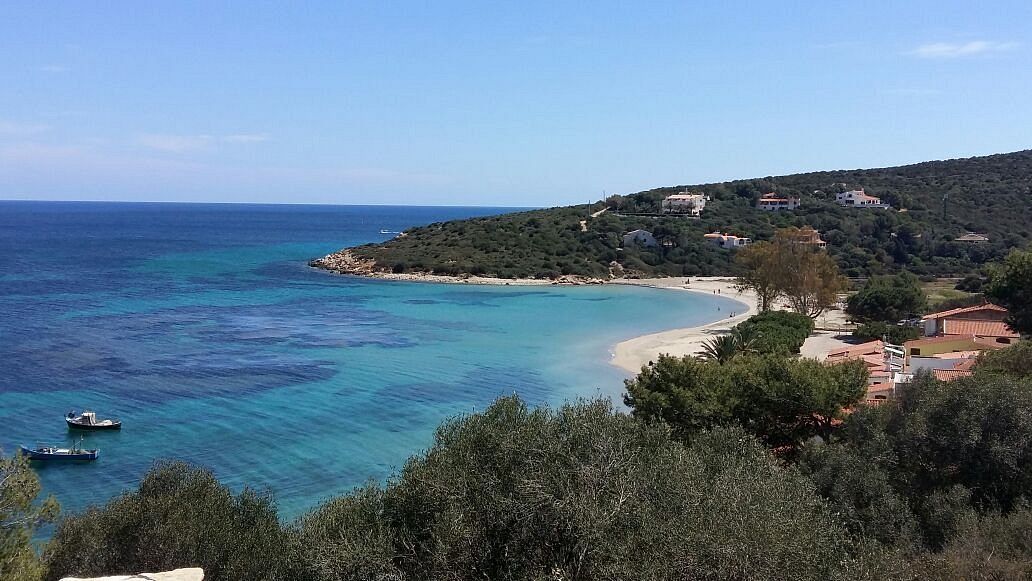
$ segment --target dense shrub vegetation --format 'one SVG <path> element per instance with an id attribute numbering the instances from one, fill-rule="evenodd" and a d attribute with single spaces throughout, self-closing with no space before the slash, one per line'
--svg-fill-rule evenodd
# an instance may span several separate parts
<path id="1" fill-rule="evenodd" d="M 123 494 L 103 506 L 63 518 L 44 554 L 49 579 L 56 580 L 67 575 L 103 576 L 107 574 L 170 570 L 178 567 L 199 566 L 205 570 L 205 579 L 227 579 L 277 580 L 283 578 L 281 568 L 285 562 L 287 538 L 278 521 L 275 507 L 269 498 L 247 489 L 235 496 L 209 472 L 180 463 L 157 465 L 148 473 L 135 492 Z"/>
<path id="2" fill-rule="evenodd" d="M 885 323 L 894 323 L 922 314 L 927 304 L 927 299 L 919 281 L 914 275 L 907 273 L 890 276 L 879 276 L 868 279 L 860 290 L 849 297 L 845 310 L 852 320 L 862 323 L 880 322 Z"/>
<path id="3" fill-rule="evenodd" d="M 754 315 L 736 326 L 737 330 L 743 335 L 751 338 L 751 349 L 758 353 L 777 355 L 789 355 L 798 354 L 805 341 L 814 330 L 814 320 L 803 314 L 785 311 L 766 311 L 761 313 Z"/>
<path id="4" fill-rule="evenodd" d="M 771 447 L 796 446 L 816 435 L 830 436 L 833 424 L 842 417 L 842 410 L 859 402 L 866 391 L 868 374 L 865 367 L 859 362 L 828 366 L 812 359 L 794 359 L 772 356 L 748 355 L 732 359 L 724 363 L 700 360 L 694 357 L 678 358 L 664 355 L 645 367 L 636 378 L 626 381 L 625 403 L 632 408 L 635 416 L 647 420 L 663 419 L 672 427 L 675 433 L 684 437 L 718 426 L 738 425 L 750 431 Z"/>
<path id="5" fill-rule="evenodd" d="M 40 502 L 35 502 L 42 486 L 25 459 L 19 456 L 7 457 L 0 455 L 0 580 L 26 580 L 33 581 L 42 577 L 43 569 L 32 546 L 32 537 L 38 525 L 51 521 L 57 516 L 58 506 L 53 497 Z"/>
<path id="6" fill-rule="evenodd" d="M 382 244 L 362 246 L 355 250 L 357 255 L 375 259 L 382 268 L 396 272 L 431 271 L 443 274 L 483 274 L 504 277 L 554 277 L 563 274 L 603 277 L 607 276 L 736 275 L 741 273 L 731 258 L 735 251 L 725 251 L 703 240 L 703 234 L 716 230 L 768 241 L 778 228 L 809 225 L 819 230 L 843 273 L 854 278 L 907 271 L 920 276 L 961 276 L 978 274 L 985 262 L 1002 259 L 1011 248 L 1025 246 L 1032 238 L 1032 205 L 1027 202 L 1032 189 L 1032 150 L 1014 153 L 879 169 L 831 171 L 689 186 L 666 187 L 626 196 L 616 196 L 598 204 L 526 212 L 433 224 L 409 230 L 407 235 Z M 645 215 L 659 213 L 661 199 L 686 188 L 712 196 L 699 220 Z M 841 208 L 834 201 L 834 193 L 859 186 L 893 205 L 891 210 Z M 771 213 L 756 210 L 756 199 L 770 191 L 802 198 L 802 207 L 791 212 Z M 662 244 L 654 248 L 622 247 L 622 234 L 638 228 L 650 230 Z M 966 243 L 953 240 L 969 230 L 989 235 L 989 243 Z M 593 219 L 588 215 L 605 207 L 611 210 Z"/>
<path id="7" fill-rule="evenodd" d="M 892 344 L 901 345 L 906 342 L 919 338 L 920 334 L 920 330 L 918 327 L 892 324 L 878 321 L 868 323 L 860 324 L 853 330 L 852 335 L 856 339 L 861 341 L 884 340 Z"/>

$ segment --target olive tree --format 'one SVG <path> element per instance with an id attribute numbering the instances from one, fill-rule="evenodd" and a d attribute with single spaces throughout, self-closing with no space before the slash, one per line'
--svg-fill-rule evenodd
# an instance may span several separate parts
<path id="1" fill-rule="evenodd" d="M 22 456 L 7 457 L 0 455 L 0 579 L 32 580 L 41 578 L 43 570 L 32 544 L 32 537 L 38 525 L 54 520 L 58 512 L 58 503 L 50 496 L 41 503 L 35 502 L 41 490 L 39 479 Z"/>

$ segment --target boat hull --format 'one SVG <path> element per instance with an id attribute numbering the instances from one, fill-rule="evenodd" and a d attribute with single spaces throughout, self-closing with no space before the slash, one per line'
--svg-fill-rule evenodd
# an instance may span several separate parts
<path id="1" fill-rule="evenodd" d="M 57 462 L 74 462 L 91 461 L 96 460 L 99 456 L 99 450 L 84 450 L 80 452 L 62 454 L 46 453 L 31 449 L 21 446 L 21 454 L 30 460 L 36 461 Z"/>
<path id="2" fill-rule="evenodd" d="M 104 431 L 121 430 L 121 423 L 119 420 L 108 425 L 95 425 L 79 423 L 69 418 L 65 418 L 69 429 L 83 431 Z"/>

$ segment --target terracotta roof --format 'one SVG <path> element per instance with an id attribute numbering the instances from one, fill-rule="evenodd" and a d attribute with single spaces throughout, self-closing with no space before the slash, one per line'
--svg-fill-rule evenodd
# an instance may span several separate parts
<path id="1" fill-rule="evenodd" d="M 885 344 L 880 340 L 876 340 L 835 351 L 829 352 L 826 357 L 829 358 L 852 358 L 875 354 L 882 355 Z"/>
<path id="2" fill-rule="evenodd" d="M 942 381 L 952 381 L 964 377 L 972 376 L 972 371 L 968 371 L 953 369 L 936 369 L 932 371 L 936 379 Z"/>
<path id="3" fill-rule="evenodd" d="M 973 358 L 968 358 L 959 363 L 954 366 L 954 370 L 963 371 L 971 371 L 977 363 L 977 359 Z"/>
<path id="4" fill-rule="evenodd" d="M 949 335 L 947 336 L 941 336 L 929 337 L 908 341 L 904 343 L 904 348 L 909 349 L 913 347 L 917 347 L 947 342 L 954 342 L 966 339 L 974 343 L 976 338 L 972 335 L 963 336 L 961 335 Z"/>
<path id="5" fill-rule="evenodd" d="M 1006 324 L 1000 321 L 968 320 L 959 319 L 961 320 L 946 319 L 943 330 L 945 335 L 972 335 L 984 337 L 999 337 L 1018 338 L 1019 334 L 1010 329 Z"/>
<path id="6" fill-rule="evenodd" d="M 968 307 L 958 308 L 940 312 L 928 314 L 923 317 L 924 320 L 942 318 L 966 313 L 975 312 L 982 310 L 991 310 L 1001 312 L 1007 312 L 1007 309 L 1003 307 L 989 303 Z"/>
<path id="7" fill-rule="evenodd" d="M 980 348 L 978 349 L 966 350 L 950 352 L 933 355 L 931 357 L 940 359 L 961 360 L 965 360 L 976 357 L 985 349 Z"/>

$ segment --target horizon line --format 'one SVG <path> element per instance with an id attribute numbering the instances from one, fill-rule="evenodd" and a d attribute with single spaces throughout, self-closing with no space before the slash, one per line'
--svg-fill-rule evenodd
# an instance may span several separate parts
<path id="1" fill-rule="evenodd" d="M 10 199 L 0 198 L 0 203 L 4 203 L 87 204 L 137 204 L 206 205 L 290 206 L 377 207 L 415 207 L 438 208 L 473 208 L 504 209 L 536 209 L 547 208 L 544 206 L 475 205 L 453 204 L 405 204 L 373 203 L 342 203 L 320 202 L 282 202 L 210 201 L 182 200 L 54 200 L 28 199 Z M 572 204 L 572 206 L 587 205 L 585 204 Z"/>

